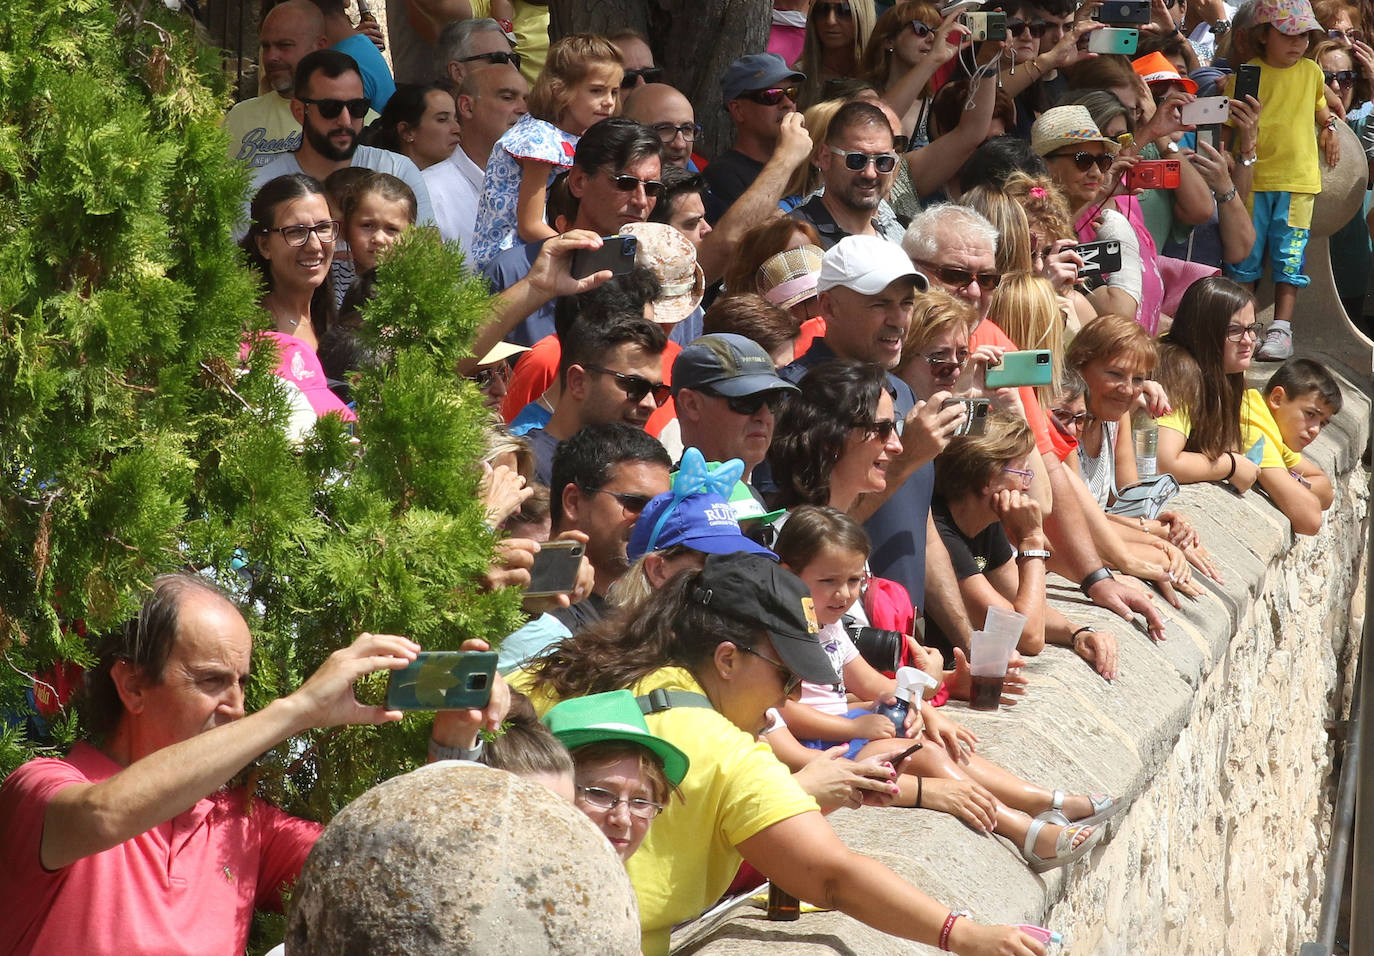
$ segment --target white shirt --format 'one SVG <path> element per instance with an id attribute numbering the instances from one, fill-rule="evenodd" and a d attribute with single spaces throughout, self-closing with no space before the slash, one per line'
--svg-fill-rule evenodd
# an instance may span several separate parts
<path id="1" fill-rule="evenodd" d="M 483 190 L 484 169 L 473 162 L 459 145 L 448 159 L 428 167 L 421 173 L 429 191 L 435 220 L 444 241 L 457 241 L 465 252 L 471 248 L 478 206 Z"/>

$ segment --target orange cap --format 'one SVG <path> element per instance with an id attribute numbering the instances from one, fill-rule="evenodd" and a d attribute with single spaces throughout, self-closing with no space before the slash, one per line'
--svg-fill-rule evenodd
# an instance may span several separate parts
<path id="1" fill-rule="evenodd" d="M 1199 86 L 1193 80 L 1180 74 L 1162 52 L 1152 52 L 1133 61 L 1132 65 L 1136 73 L 1148 84 L 1164 82 L 1180 82 L 1189 94 L 1196 94 Z"/>

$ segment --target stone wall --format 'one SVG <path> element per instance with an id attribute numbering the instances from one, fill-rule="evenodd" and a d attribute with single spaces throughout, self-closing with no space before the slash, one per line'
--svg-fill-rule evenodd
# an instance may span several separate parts
<path id="1" fill-rule="evenodd" d="M 1072 790 L 1103 790 L 1126 796 L 1132 805 L 1113 820 L 1108 838 L 1072 868 L 1035 876 L 1007 841 L 975 835 L 947 814 L 899 809 L 839 811 L 830 819 L 849 846 L 881 860 L 951 907 L 967 907 L 982 921 L 1045 924 L 1068 935 L 1066 952 L 1078 954 L 1293 954 L 1314 933 L 1330 827 L 1331 750 L 1323 722 L 1335 716 L 1352 669 L 1349 613 L 1364 547 L 1369 472 L 1358 462 L 1368 441 L 1369 400 L 1345 381 L 1345 408 L 1308 453 L 1335 479 L 1338 497 L 1319 536 L 1294 539 L 1281 513 L 1255 492 L 1240 498 L 1214 485 L 1184 487 L 1178 506 L 1195 522 L 1226 579 L 1177 611 L 1165 605 L 1168 641 L 1155 646 L 1120 620 L 1089 606 L 1069 583 L 1052 577 L 1052 602 L 1071 619 L 1112 629 L 1121 643 L 1121 677 L 1110 686 L 1064 649 L 1051 648 L 1029 664 L 1032 689 L 1026 702 L 988 715 L 955 703 L 946 712 L 978 732 L 984 754 L 1038 784 Z M 690 953 L 930 953 L 934 949 L 884 936 L 838 913 L 807 914 L 797 923 L 768 923 L 758 909 L 745 908 Z"/>

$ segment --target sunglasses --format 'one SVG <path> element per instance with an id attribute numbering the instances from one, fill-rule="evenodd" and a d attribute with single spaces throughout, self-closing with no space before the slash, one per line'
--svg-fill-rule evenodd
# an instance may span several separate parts
<path id="1" fill-rule="evenodd" d="M 919 20 L 914 20 L 909 23 L 910 28 L 919 39 L 934 34 L 937 29 L 932 27 L 924 22 Z"/>
<path id="2" fill-rule="evenodd" d="M 928 271 L 933 273 L 943 283 L 955 289 L 963 290 L 976 281 L 982 289 L 990 291 L 996 289 L 1002 278 L 999 273 L 974 273 L 964 269 L 945 266 L 925 261 L 920 262 Z"/>
<path id="3" fill-rule="evenodd" d="M 661 382 L 655 383 L 641 376 L 623 373 L 599 366 L 585 365 L 584 370 L 600 374 L 612 376 L 615 380 L 617 387 L 623 391 L 629 401 L 637 403 L 652 392 L 656 404 L 661 405 L 666 402 L 671 393 L 671 387 Z"/>
<path id="4" fill-rule="evenodd" d="M 479 369 L 469 376 L 470 380 L 474 382 L 480 389 L 486 389 L 496 382 L 505 383 L 509 382 L 512 374 L 512 370 L 509 364 L 503 361 L 491 367 Z"/>
<path id="5" fill-rule="evenodd" d="M 471 62 L 483 60 L 493 65 L 508 63 L 519 69 L 522 62 L 522 55 L 515 52 L 498 51 L 489 53 L 483 53 L 461 58 L 456 62 Z"/>
<path id="6" fill-rule="evenodd" d="M 1072 153 L 1055 153 L 1046 158 L 1055 159 L 1070 159 L 1080 172 L 1086 172 L 1095 165 L 1101 173 L 1106 173 L 1113 161 L 1112 155 L 1104 154 L 1095 154 L 1081 151 Z"/>
<path id="7" fill-rule="evenodd" d="M 921 357 L 928 363 L 932 376 L 937 379 L 946 378 L 955 375 L 964 368 L 968 360 L 968 353 L 964 352 L 961 358 L 954 359 L 941 355 L 922 355 Z"/>
<path id="8" fill-rule="evenodd" d="M 664 190 L 663 182 L 656 180 L 642 180 L 634 176 L 626 174 L 616 174 L 608 173 L 618 191 L 625 192 L 631 192 L 642 186 L 647 197 L 654 198 L 661 196 Z"/>
<path id="9" fill-rule="evenodd" d="M 1047 25 L 1042 21 L 1027 22 L 1023 21 L 1008 21 L 1005 27 L 1011 36 L 1020 38 L 1028 29 L 1032 38 L 1039 39 L 1044 35 Z"/>
<path id="10" fill-rule="evenodd" d="M 620 85 L 622 90 L 627 90 L 636 86 L 638 81 L 641 77 L 646 84 L 660 83 L 663 77 L 664 70 L 658 67 L 642 68 L 624 71 L 623 77 Z"/>
<path id="11" fill-rule="evenodd" d="M 766 106 L 778 106 L 785 98 L 795 103 L 800 91 L 799 86 L 789 86 L 781 88 L 771 88 L 763 90 L 747 91 L 741 94 L 741 98 Z"/>
<path id="12" fill-rule="evenodd" d="M 851 171 L 860 172 L 865 170 L 871 162 L 878 173 L 883 174 L 891 172 L 895 167 L 898 157 L 892 153 L 885 153 L 869 154 L 861 152 L 848 151 L 832 146 L 827 146 L 828 150 L 835 155 L 843 157 L 845 167 Z"/>
<path id="13" fill-rule="evenodd" d="M 680 125 L 664 122 L 654 124 L 650 127 L 665 145 L 672 143 L 675 138 L 680 135 L 686 142 L 691 143 L 701 134 L 702 128 L 699 124 L 689 123 Z"/>
<path id="14" fill-rule="evenodd" d="M 312 226 L 300 224 L 262 230 L 267 233 L 280 233 L 284 241 L 290 246 L 297 247 L 304 246 L 308 240 L 311 233 L 315 234 L 322 243 L 328 243 L 336 240 L 340 231 L 340 222 L 331 219 L 319 222 Z"/>
<path id="15" fill-rule="evenodd" d="M 890 438 L 896 429 L 897 423 L 891 419 L 876 421 L 856 421 L 849 423 L 852 428 L 864 429 L 866 440 L 878 440 L 885 442 Z"/>
<path id="16" fill-rule="evenodd" d="M 1358 75 L 1352 70 L 1342 70 L 1340 71 L 1323 71 L 1324 81 L 1329 85 L 1337 85 L 1343 87 L 1352 86 Z"/>
<path id="17" fill-rule="evenodd" d="M 1339 29 L 1331 29 L 1326 32 L 1330 39 L 1352 42 L 1361 40 L 1363 37 L 1363 31 L 1353 29 L 1348 31 L 1344 31 Z"/>
<path id="18" fill-rule="evenodd" d="M 744 396 L 730 397 L 711 391 L 704 391 L 708 395 L 724 400 L 732 413 L 744 416 L 754 416 L 765 404 L 773 415 L 778 415 L 786 401 L 786 393 L 780 389 L 759 392 Z"/>
<path id="19" fill-rule="evenodd" d="M 336 119 L 346 107 L 351 118 L 360 119 L 365 117 L 371 105 L 371 98 L 363 97 L 349 100 L 331 99 L 314 99 L 302 97 L 297 97 L 303 104 L 316 106 L 319 113 L 324 119 Z"/>
<path id="20" fill-rule="evenodd" d="M 763 547 L 772 550 L 779 536 L 778 530 L 774 524 L 760 522 L 754 527 L 741 529 L 745 537 Z"/>
<path id="21" fill-rule="evenodd" d="M 784 695 L 790 697 L 800 684 L 802 679 L 783 663 L 772 659 L 744 645 L 735 645 L 742 651 L 758 658 L 772 665 L 784 675 Z"/>
<path id="22" fill-rule="evenodd" d="M 598 488 L 588 488 L 581 485 L 577 486 L 586 494 L 603 494 L 614 498 L 627 514 L 640 514 L 652 500 L 651 496 L 614 492 Z"/>
<path id="23" fill-rule="evenodd" d="M 824 19 L 830 16 L 843 20 L 852 19 L 853 11 L 851 4 L 847 2 L 837 3 L 822 2 L 813 4 L 812 11 L 816 19 Z"/>

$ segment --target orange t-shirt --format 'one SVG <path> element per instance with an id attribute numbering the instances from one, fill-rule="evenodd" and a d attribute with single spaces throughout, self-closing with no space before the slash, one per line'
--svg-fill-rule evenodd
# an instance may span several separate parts
<path id="1" fill-rule="evenodd" d="M 1033 388 L 1029 386 L 1021 386 L 1019 390 L 1027 421 L 1035 436 L 1037 449 L 1043 457 L 1055 453 L 1046 415 Z M 970 336 L 969 343 L 970 350 L 984 344 L 998 346 L 1008 350 L 1018 350 L 1018 345 L 998 326 L 990 320 L 984 319 Z"/>

